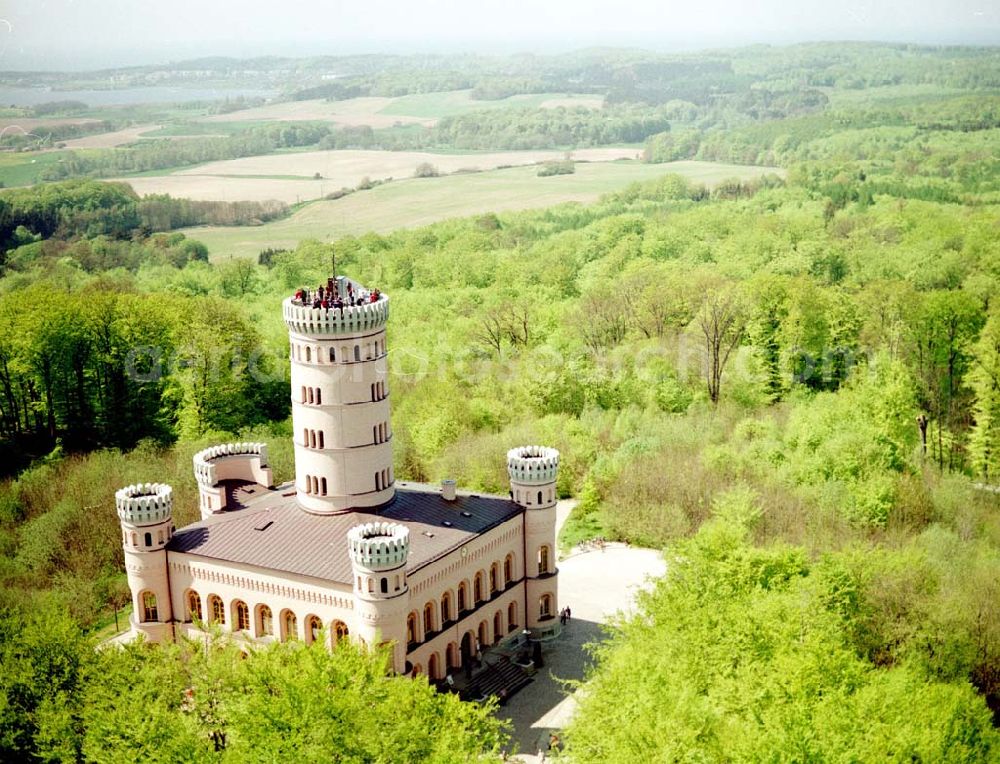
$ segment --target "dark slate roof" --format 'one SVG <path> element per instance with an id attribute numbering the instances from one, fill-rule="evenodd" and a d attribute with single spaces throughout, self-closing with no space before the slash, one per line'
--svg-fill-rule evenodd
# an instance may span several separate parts
<path id="1" fill-rule="evenodd" d="M 397 483 L 396 496 L 392 502 L 378 509 L 352 511 L 336 515 L 314 515 L 303 510 L 296 501 L 294 485 L 281 486 L 247 501 L 243 508 L 225 512 L 178 530 L 166 548 L 172 551 L 347 584 L 352 583 L 352 570 L 348 552 L 347 531 L 354 525 L 387 519 L 410 527 L 410 551 L 406 572 L 412 572 L 504 522 L 521 514 L 524 510 L 506 497 L 459 493 L 455 501 L 445 501 L 436 488 Z"/>

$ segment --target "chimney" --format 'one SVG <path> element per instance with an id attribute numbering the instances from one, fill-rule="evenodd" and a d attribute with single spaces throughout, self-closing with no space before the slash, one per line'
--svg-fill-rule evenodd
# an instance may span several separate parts
<path id="1" fill-rule="evenodd" d="M 456 497 L 456 481 L 453 479 L 446 479 L 442 481 L 441 488 L 441 495 L 444 500 L 449 501 L 455 501 Z"/>

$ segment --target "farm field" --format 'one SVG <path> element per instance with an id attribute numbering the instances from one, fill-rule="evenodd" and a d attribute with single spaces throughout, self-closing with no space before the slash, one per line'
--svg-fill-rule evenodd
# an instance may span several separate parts
<path id="1" fill-rule="evenodd" d="M 93 118 L 60 117 L 48 118 L 13 116 L 0 117 L 0 133 L 7 133 L 24 131 L 29 132 L 67 125 L 80 125 L 101 121 Z"/>
<path id="2" fill-rule="evenodd" d="M 222 123 L 252 121 L 325 121 L 344 126 L 357 126 L 366 125 L 376 129 L 402 124 L 433 125 L 442 117 L 459 115 L 475 111 L 510 107 L 531 108 L 555 108 L 561 106 L 577 106 L 600 109 L 604 98 L 590 94 L 525 94 L 497 100 L 473 100 L 468 90 L 416 94 L 399 97 L 364 97 L 333 101 L 317 99 L 276 103 L 203 118 L 199 121 L 206 123 Z"/>
<path id="3" fill-rule="evenodd" d="M 736 177 L 748 179 L 772 172 L 784 175 L 781 169 L 688 161 L 660 164 L 622 161 L 578 164 L 575 174 L 539 178 L 534 167 L 519 167 L 474 174 L 397 181 L 335 200 L 317 201 L 302 208 L 286 219 L 254 227 L 200 227 L 184 229 L 184 233 L 205 243 L 213 260 L 231 257 L 254 257 L 266 247 L 291 248 L 303 239 L 333 240 L 341 236 L 369 232 L 385 233 L 395 229 L 420 227 L 446 218 L 544 207 L 567 202 L 590 203 L 602 195 L 622 188 L 633 182 L 648 180 L 667 174 L 677 174 L 711 186 L 724 179 Z"/>
<path id="4" fill-rule="evenodd" d="M 344 187 L 354 188 L 364 179 L 411 178 L 419 164 L 430 163 L 442 173 L 453 173 L 460 170 L 488 170 L 506 166 L 528 165 L 552 159 L 563 159 L 563 151 L 514 151 L 468 154 L 437 154 L 431 153 L 352 150 L 332 150 L 283 153 L 214 162 L 154 177 L 132 177 L 118 179 L 130 183 L 139 194 L 164 193 L 199 200 L 278 200 L 293 204 L 318 199 Z M 572 152 L 575 159 L 590 162 L 605 162 L 620 159 L 634 159 L 641 150 L 634 148 L 594 148 Z M 314 180 L 316 172 L 323 177 Z"/>
<path id="5" fill-rule="evenodd" d="M 42 151 L 38 152 L 0 152 L 0 183 L 7 187 L 29 185 L 38 182 L 41 174 L 46 168 L 58 163 L 68 156 L 68 152 L 62 151 Z"/>
<path id="6" fill-rule="evenodd" d="M 364 97 L 337 101 L 328 101 L 321 99 L 282 102 L 205 117 L 198 121 L 209 123 L 218 123 L 252 121 L 324 121 L 346 126 L 368 125 L 374 128 L 390 127 L 397 123 L 410 124 L 432 124 L 434 120 L 417 116 L 381 114 L 381 110 L 397 99 L 382 97 Z"/>
<path id="7" fill-rule="evenodd" d="M 144 133 L 158 129 L 160 125 L 150 124 L 132 126 L 120 130 L 61 141 L 66 149 L 103 148 L 112 148 L 132 143 L 142 139 Z"/>

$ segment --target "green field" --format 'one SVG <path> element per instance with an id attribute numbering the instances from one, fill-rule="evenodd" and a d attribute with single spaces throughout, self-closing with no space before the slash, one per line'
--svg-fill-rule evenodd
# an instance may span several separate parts
<path id="1" fill-rule="evenodd" d="M 71 153 L 67 151 L 46 151 L 42 152 L 18 152 L 0 153 L 0 182 L 6 187 L 29 185 L 39 182 L 41 173 L 49 166 L 56 164 Z"/>
<path id="2" fill-rule="evenodd" d="M 492 109 L 516 107 L 521 108 L 538 108 L 547 101 L 574 101 L 578 100 L 582 103 L 596 99 L 600 100 L 602 96 L 578 94 L 558 94 L 550 93 L 517 95 L 498 100 L 474 100 L 470 98 L 468 90 L 461 90 L 409 95 L 400 97 L 384 108 L 378 113 L 390 115 L 432 118 L 439 118 L 459 115 L 471 112 Z"/>
<path id="3" fill-rule="evenodd" d="M 689 161 L 664 164 L 647 164 L 631 161 L 579 163 L 574 174 L 539 178 L 536 167 L 530 166 L 436 178 L 399 180 L 336 200 L 314 202 L 306 205 L 286 219 L 254 227 L 203 227 L 184 229 L 184 233 L 205 243 L 213 260 L 231 256 L 254 257 L 266 247 L 291 248 L 304 239 L 333 240 L 342 236 L 374 231 L 384 233 L 400 228 L 418 227 L 451 217 L 460 217 L 492 211 L 496 212 L 544 207 L 565 202 L 591 202 L 606 193 L 620 189 L 631 183 L 674 173 L 708 185 L 733 177 L 752 178 L 775 169 Z"/>

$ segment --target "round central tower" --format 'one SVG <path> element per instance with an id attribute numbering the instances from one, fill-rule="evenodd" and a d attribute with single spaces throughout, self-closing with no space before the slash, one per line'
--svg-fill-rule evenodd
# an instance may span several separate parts
<path id="1" fill-rule="evenodd" d="M 299 503 L 308 511 L 319 514 L 332 514 L 385 504 L 394 497 L 394 485 L 387 377 L 386 323 L 388 316 L 388 297 L 340 275 L 316 290 L 301 290 L 283 303 L 283 316 L 289 330 L 290 340 L 293 433 Z"/>

